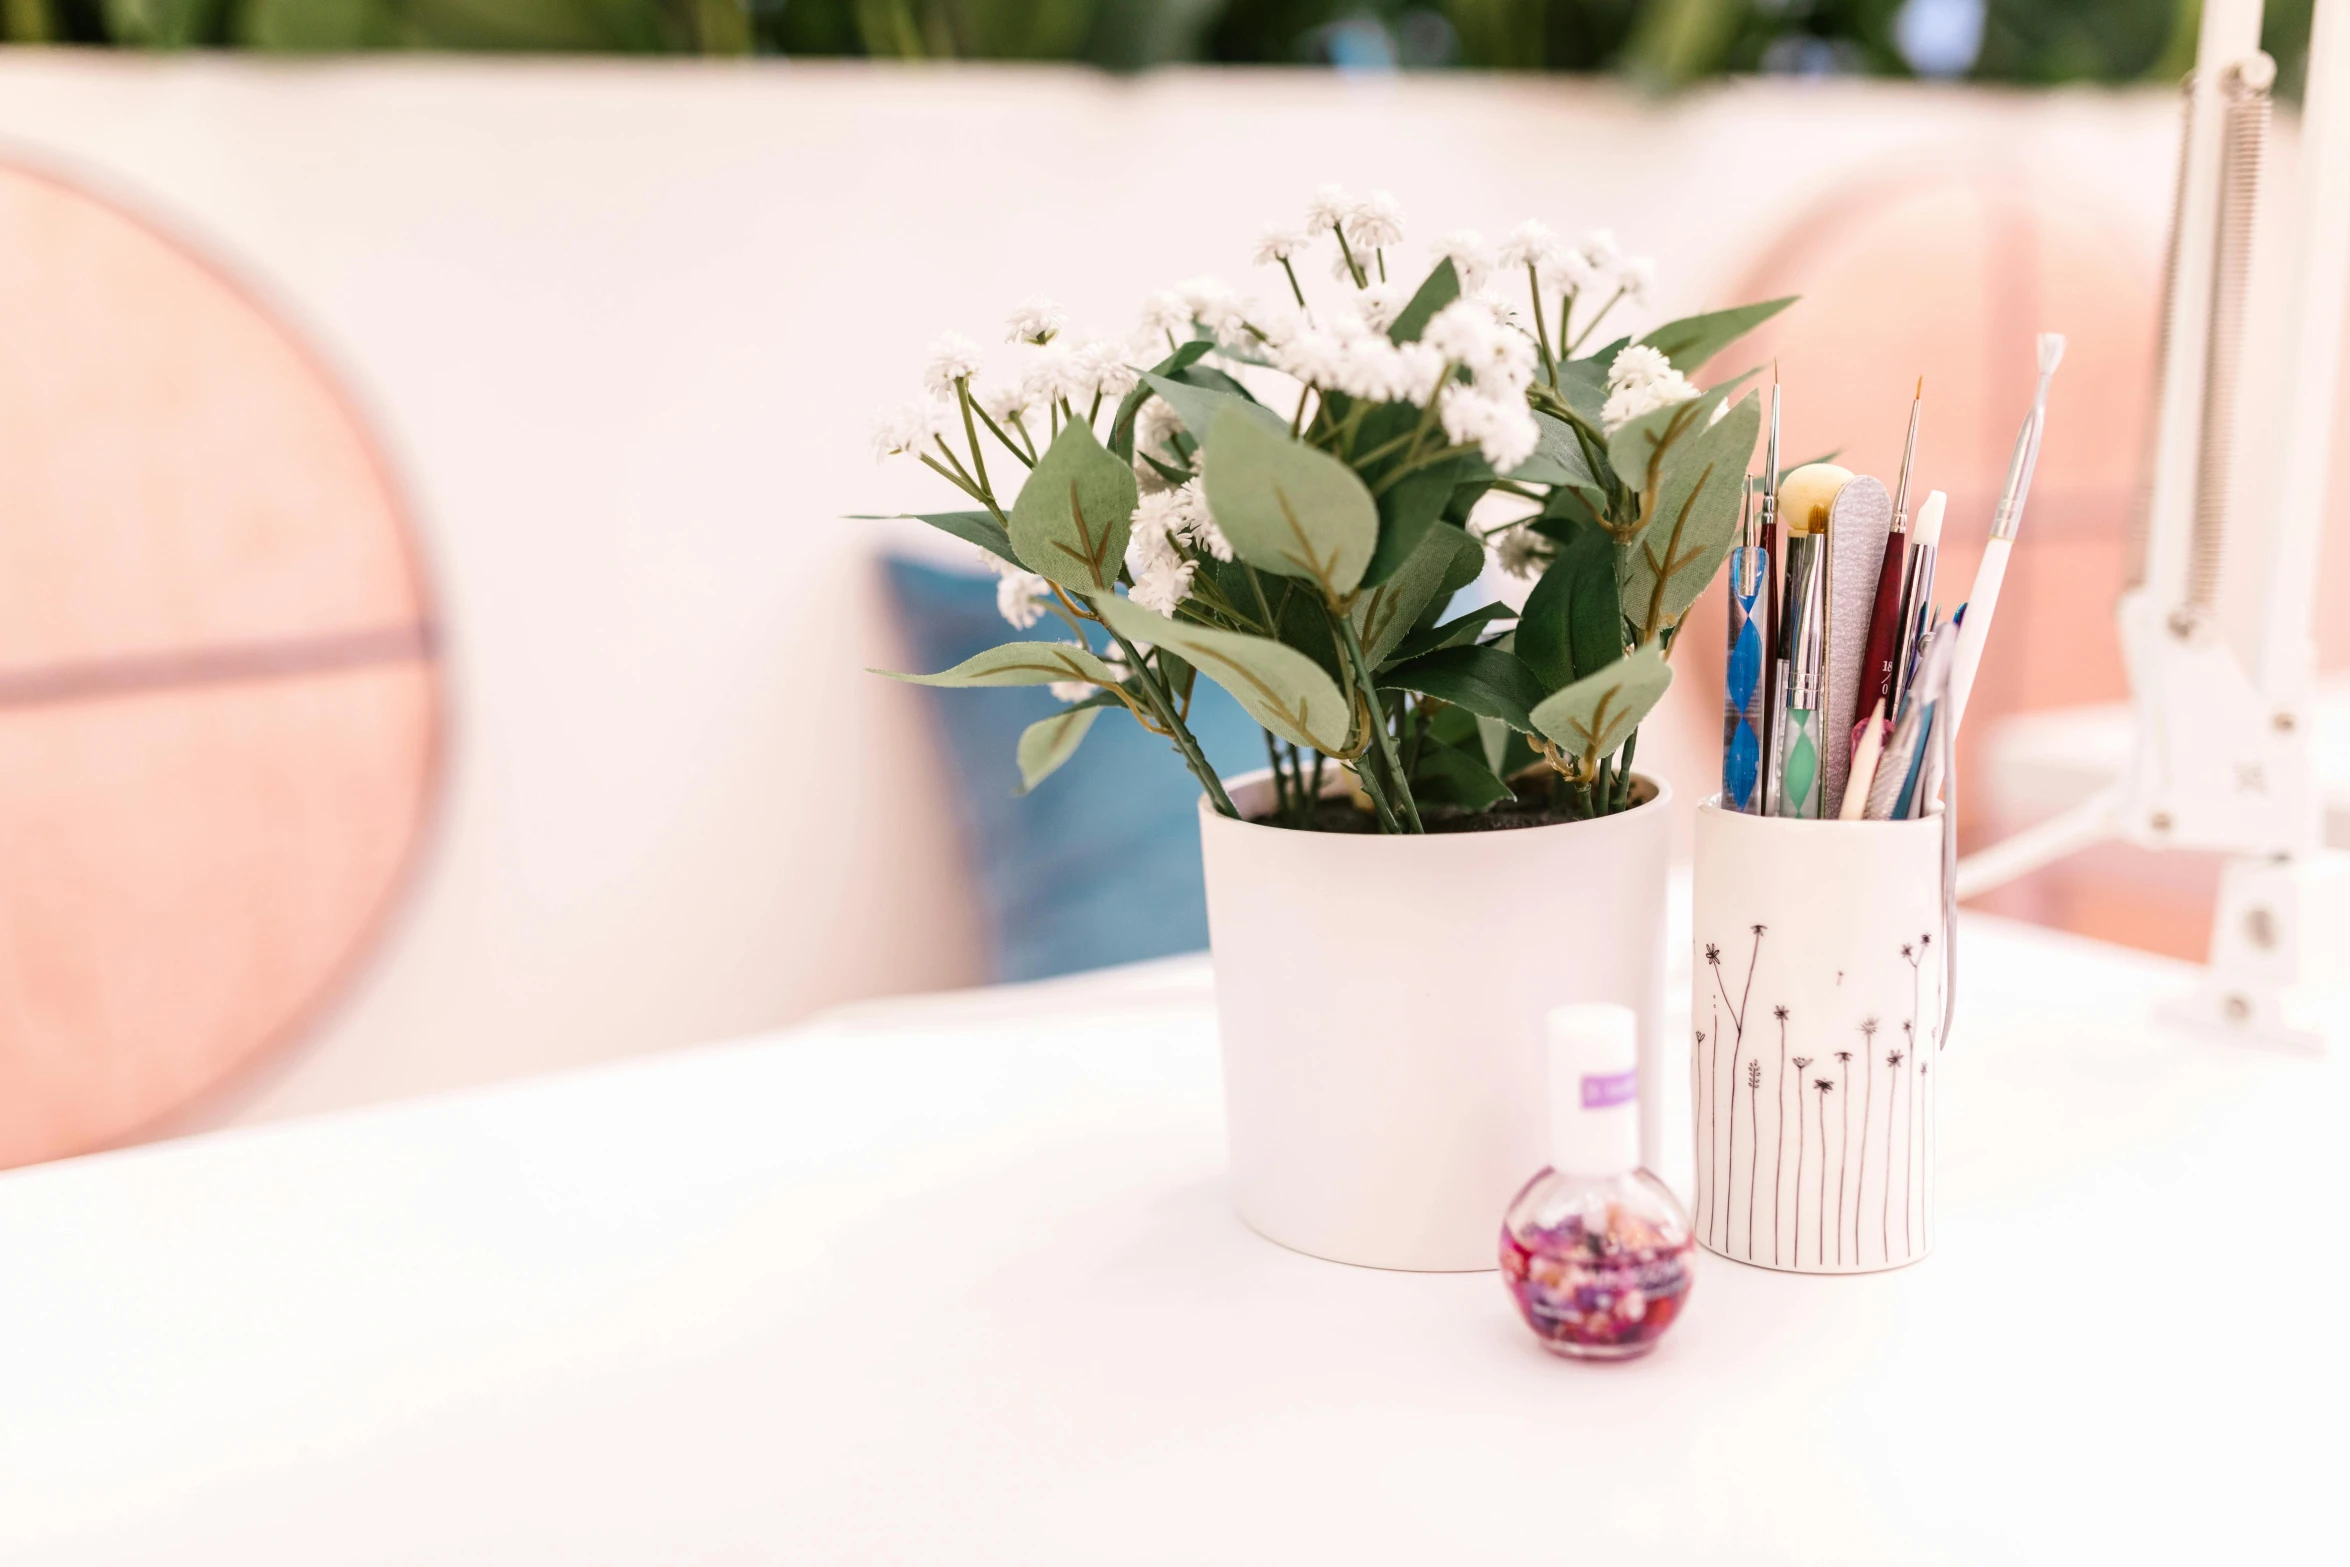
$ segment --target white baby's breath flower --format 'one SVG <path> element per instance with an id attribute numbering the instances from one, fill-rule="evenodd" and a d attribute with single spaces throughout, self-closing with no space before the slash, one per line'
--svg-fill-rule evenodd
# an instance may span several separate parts
<path id="1" fill-rule="evenodd" d="M 1539 268 L 1553 259 L 1559 252 L 1560 244 L 1556 235 L 1549 227 L 1536 220 L 1529 219 L 1512 230 L 1499 245 L 1497 256 L 1501 266 L 1520 269 L 1530 266 Z"/>
<path id="2" fill-rule="evenodd" d="M 914 400 L 885 416 L 877 423 L 872 436 L 872 447 L 877 460 L 899 455 L 918 456 L 950 428 L 949 410 L 944 403 L 933 397 L 923 397 Z"/>
<path id="3" fill-rule="evenodd" d="M 1590 265 L 1601 272 L 1612 275 L 1623 260 L 1623 253 L 1612 230 L 1600 228 L 1586 232 L 1580 244 L 1580 251 Z"/>
<path id="4" fill-rule="evenodd" d="M 1618 283 L 1627 299 L 1637 302 L 1645 301 L 1654 285 L 1657 266 L 1652 258 L 1639 256 L 1626 257 L 1618 269 Z"/>
<path id="5" fill-rule="evenodd" d="M 1031 405 L 1022 386 L 1016 382 L 1004 381 L 974 387 L 971 391 L 972 399 L 988 417 L 1000 426 L 1009 427 L 1012 422 L 1022 417 Z"/>
<path id="6" fill-rule="evenodd" d="M 1503 530 L 1494 541 L 1496 563 L 1505 575 L 1522 580 L 1538 576 L 1546 562 L 1549 542 L 1529 527 L 1520 524 Z"/>
<path id="7" fill-rule="evenodd" d="M 1217 279 L 1199 278 L 1182 284 L 1175 290 L 1199 325 L 1221 341 L 1245 327 L 1248 313 L 1247 303 Z"/>
<path id="8" fill-rule="evenodd" d="M 1490 308 L 1471 299 L 1458 299 L 1433 316 L 1422 336 L 1422 340 L 1440 352 L 1451 362 L 1473 366 L 1492 355 L 1499 330 Z"/>
<path id="9" fill-rule="evenodd" d="M 1506 473 L 1523 464 L 1533 453 L 1539 441 L 1539 428 L 1521 396 L 1496 397 L 1467 386 L 1454 385 L 1446 389 L 1438 413 L 1449 440 L 1456 445 L 1476 445 L 1495 472 Z"/>
<path id="10" fill-rule="evenodd" d="M 1422 340 L 1398 345 L 1398 400 L 1424 409 L 1435 394 L 1447 368 L 1447 360 L 1442 352 Z"/>
<path id="11" fill-rule="evenodd" d="M 1345 343 L 1338 370 L 1337 387 L 1350 397 L 1373 402 L 1404 402 L 1414 382 L 1401 350 L 1383 336 L 1367 335 Z"/>
<path id="12" fill-rule="evenodd" d="M 1174 438 L 1184 428 L 1170 405 L 1162 398 L 1153 396 L 1142 403 L 1136 415 L 1135 430 L 1135 450 L 1138 455 L 1149 454 L 1175 466 L 1178 461 L 1174 452 Z"/>
<path id="13" fill-rule="evenodd" d="M 1054 681 L 1048 683 L 1048 690 L 1055 699 L 1067 704 L 1073 704 L 1087 699 L 1094 695 L 1099 688 L 1090 681 Z"/>
<path id="14" fill-rule="evenodd" d="M 1349 244 L 1361 254 L 1399 245 L 1403 237 L 1403 216 L 1401 207 L 1392 194 L 1385 191 L 1376 191 L 1355 206 L 1344 218 L 1343 231 Z"/>
<path id="15" fill-rule="evenodd" d="M 1233 547 L 1209 511 L 1204 492 L 1204 479 L 1196 476 L 1176 493 L 1188 496 L 1183 514 L 1183 527 L 1193 545 L 1223 563 L 1231 563 L 1235 557 Z"/>
<path id="16" fill-rule="evenodd" d="M 930 391 L 946 396 L 953 396 L 956 382 L 974 376 L 980 368 L 979 346 L 960 334 L 949 331 L 932 344 L 923 382 Z"/>
<path id="17" fill-rule="evenodd" d="M 1276 367 L 1310 386 L 1326 388 L 1335 385 L 1344 359 L 1344 346 L 1335 335 L 1322 329 L 1310 327 L 1292 334 L 1270 349 L 1269 356 Z"/>
<path id="18" fill-rule="evenodd" d="M 1545 295 L 1582 294 L 1604 279 L 1580 250 L 1571 248 L 1562 248 L 1548 261 L 1537 266 L 1537 280 Z"/>
<path id="19" fill-rule="evenodd" d="M 1106 339 L 1089 342 L 1077 350 L 1075 357 L 1081 374 L 1090 380 L 1090 393 L 1109 400 L 1121 397 L 1137 383 L 1139 372 L 1126 359 L 1122 345 Z"/>
<path id="20" fill-rule="evenodd" d="M 1611 391 L 1630 386 L 1644 386 L 1673 377 L 1677 373 L 1668 356 L 1654 346 L 1646 344 L 1631 344 L 1618 351 L 1608 370 L 1606 384 Z"/>
<path id="21" fill-rule="evenodd" d="M 1065 326 L 1065 312 L 1057 303 L 1041 297 L 1031 297 L 1012 312 L 1007 321 L 1007 341 L 1042 345 L 1051 341 Z"/>
<path id="22" fill-rule="evenodd" d="M 997 592 L 997 608 L 1002 618 L 1015 629 L 1028 630 L 1044 616 L 1051 591 L 1045 578 L 1014 566 L 989 552 L 982 551 L 982 560 L 998 573 Z"/>
<path id="23" fill-rule="evenodd" d="M 1414 291 L 1399 281 L 1386 283 L 1374 283 L 1358 295 L 1363 321 L 1374 331 L 1385 332 L 1410 302 Z"/>
<path id="24" fill-rule="evenodd" d="M 1138 563 L 1134 550 L 1130 547 L 1127 560 L 1133 580 L 1130 596 L 1134 602 L 1165 617 L 1172 618 L 1183 600 L 1189 596 L 1196 566 L 1170 546 L 1146 555 Z"/>
<path id="25" fill-rule="evenodd" d="M 1308 235 L 1301 230 L 1276 225 L 1267 227 L 1261 234 L 1254 253 L 1254 259 L 1257 265 L 1277 265 L 1292 258 L 1308 243 Z"/>
<path id="26" fill-rule="evenodd" d="M 1472 230 L 1459 230 L 1445 236 L 1432 247 L 1436 260 L 1451 260 L 1462 292 L 1472 292 L 1481 286 L 1494 267 L 1496 257 L 1479 232 Z"/>
<path id="27" fill-rule="evenodd" d="M 1356 210 L 1357 200 L 1337 184 L 1325 184 L 1318 188 L 1306 210 L 1305 227 L 1309 234 L 1341 229 Z"/>
<path id="28" fill-rule="evenodd" d="M 1658 349 L 1637 343 L 1618 351 L 1608 373 L 1608 395 L 1602 407 L 1602 428 L 1610 434 L 1638 417 L 1699 395 L 1697 390 Z"/>
<path id="29" fill-rule="evenodd" d="M 1020 395 L 1032 406 L 1047 406 L 1061 401 L 1075 402 L 1092 397 L 1096 373 L 1077 348 L 1064 341 L 1054 341 L 1039 348 L 1029 359 L 1023 370 L 1019 386 Z"/>
<path id="30" fill-rule="evenodd" d="M 1173 290 L 1161 290 L 1147 297 L 1142 307 L 1140 322 L 1140 334 L 1154 344 L 1162 343 L 1171 335 L 1178 343 L 1189 338 L 1192 332 L 1193 313 L 1191 307 L 1181 294 Z"/>

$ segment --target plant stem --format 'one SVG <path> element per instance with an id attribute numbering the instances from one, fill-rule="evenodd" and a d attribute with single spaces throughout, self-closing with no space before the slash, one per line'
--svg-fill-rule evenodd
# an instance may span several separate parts
<path id="1" fill-rule="evenodd" d="M 1283 256 L 1280 263 L 1293 291 L 1293 295 L 1302 310 L 1307 309 L 1307 302 L 1288 256 Z"/>
<path id="2" fill-rule="evenodd" d="M 1169 693 L 1157 673 L 1127 637 L 1105 626 L 1119 647 L 1127 667 L 1135 671 L 1137 679 L 1179 751 L 1221 814 L 1237 820 L 1240 815 L 1214 770 L 1183 721 Z"/>
<path id="3" fill-rule="evenodd" d="M 970 397 L 968 377 L 958 377 L 954 383 L 955 390 L 968 445 L 979 487 L 992 494 L 992 487 L 987 476 L 981 444 L 977 438 L 972 401 Z"/>
<path id="4" fill-rule="evenodd" d="M 1637 746 L 1638 732 L 1636 728 L 1627 738 L 1619 756 L 1619 771 L 1617 793 L 1613 809 L 1620 812 L 1628 807 L 1632 780 L 1632 768 Z"/>
<path id="5" fill-rule="evenodd" d="M 1581 334 L 1576 337 L 1569 350 L 1570 354 L 1581 348 L 1615 304 L 1625 297 L 1626 290 L 1620 286 L 1617 290 L 1601 307 L 1585 326 Z"/>
<path id="6" fill-rule="evenodd" d="M 1342 648 L 1368 708 L 1369 720 L 1374 727 L 1381 760 L 1412 833 L 1425 831 L 1401 766 L 1396 747 L 1373 682 L 1372 675 L 1350 615 L 1338 613 L 1332 617 L 1340 634 Z"/>
<path id="7" fill-rule="evenodd" d="M 1289 785 L 1275 737 L 1270 730 L 1263 730 L 1265 749 L 1272 770 L 1276 799 L 1276 815 L 1282 819 L 1287 820 L 1293 816 Z"/>
<path id="8" fill-rule="evenodd" d="M 1351 279 L 1360 290 L 1367 287 L 1367 277 L 1362 267 L 1355 259 L 1341 226 L 1333 225 L 1332 232 L 1338 243 Z"/>
<path id="9" fill-rule="evenodd" d="M 1545 324 L 1538 271 L 1530 259 L 1525 265 L 1530 287 L 1530 298 L 1542 370 L 1545 377 L 1555 385 L 1557 380 L 1556 361 L 1553 355 Z M 1565 346 L 1564 323 L 1562 318 L 1560 339 L 1562 350 Z"/>
<path id="10" fill-rule="evenodd" d="M 1369 766 L 1370 757 L 1367 751 L 1356 758 L 1355 767 L 1356 777 L 1363 791 L 1371 800 L 1383 833 L 1400 835 L 1403 830 L 1398 820 L 1373 767 Z"/>

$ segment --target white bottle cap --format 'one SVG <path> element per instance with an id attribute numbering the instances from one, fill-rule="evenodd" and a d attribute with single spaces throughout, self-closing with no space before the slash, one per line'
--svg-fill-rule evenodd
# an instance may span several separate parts
<path id="1" fill-rule="evenodd" d="M 1558 1007 L 1548 1015 L 1551 1106 L 1551 1166 L 1563 1174 L 1598 1178 L 1626 1174 L 1639 1167 L 1639 1099 L 1636 1021 L 1630 1009 L 1619 1004 L 1581 1004 Z"/>

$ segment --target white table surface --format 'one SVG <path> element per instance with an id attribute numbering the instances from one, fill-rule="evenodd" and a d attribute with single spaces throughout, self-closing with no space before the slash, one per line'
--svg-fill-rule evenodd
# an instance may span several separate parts
<path id="1" fill-rule="evenodd" d="M 1803 1280 L 1705 1258 L 1687 1315 L 1648 1361 L 1603 1369 L 1551 1360 L 1521 1328 L 1495 1275 L 1391 1275 L 1310 1260 L 1254 1237 L 1227 1210 L 1206 966 L 1180 961 L 1067 984 L 875 1007 L 790 1033 L 527 1084 L 97 1157 L 0 1177 L 0 1559 L 10 1563 L 1002 1563 L 2340 1561 L 2344 1065 L 2155 1033 L 2142 1019 L 2179 966 L 1978 919 L 1964 929 L 1968 987 L 1947 1070 L 1938 1254 L 1897 1275 Z"/>

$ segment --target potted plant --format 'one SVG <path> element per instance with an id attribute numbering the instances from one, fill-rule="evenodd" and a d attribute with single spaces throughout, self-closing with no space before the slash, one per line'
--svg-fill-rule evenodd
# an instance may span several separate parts
<path id="1" fill-rule="evenodd" d="M 925 396 L 884 423 L 876 447 L 924 462 L 973 504 L 921 519 L 979 546 L 1015 626 L 1058 616 L 1066 642 L 1013 641 L 917 681 L 938 687 L 1049 684 L 1068 704 L 1019 740 L 1023 788 L 1046 779 L 1105 714 L 1122 713 L 1165 739 L 1198 779 L 1238 1209 L 1266 1235 L 1317 1255 L 1407 1269 L 1492 1267 L 1492 1228 L 1513 1187 L 1542 1162 L 1542 1015 L 1563 1000 L 1624 1000 L 1642 1016 L 1644 1074 L 1662 1070 L 1663 787 L 1633 772 L 1639 722 L 1666 690 L 1677 629 L 1731 545 L 1760 414 L 1734 381 L 1700 391 L 1687 376 L 1789 300 L 1694 316 L 1586 351 L 1617 304 L 1644 292 L 1648 269 L 1598 234 L 1571 248 L 1530 222 L 1490 252 L 1474 234 L 1451 235 L 1406 282 L 1394 201 L 1324 189 L 1300 230 L 1269 233 L 1257 258 L 1282 276 L 1283 296 L 1262 306 L 1206 281 L 1149 300 L 1141 343 L 1072 342 L 1054 308 L 1032 303 L 1011 318 L 1018 372 L 989 381 L 975 345 L 951 336 L 934 349 Z M 1216 777 L 1185 723 L 1200 678 L 1225 687 L 1265 729 L 1268 768 L 1241 779 Z M 1491 553 L 1533 586 L 1522 607 L 1454 604 Z M 1326 246 L 1337 285 L 1315 298 L 1299 263 Z"/>

